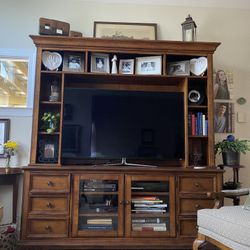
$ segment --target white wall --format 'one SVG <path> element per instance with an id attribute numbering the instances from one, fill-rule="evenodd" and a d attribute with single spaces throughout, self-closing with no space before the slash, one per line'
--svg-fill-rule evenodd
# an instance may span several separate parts
<path id="1" fill-rule="evenodd" d="M 197 25 L 198 41 L 214 41 L 222 43 L 216 52 L 214 58 L 214 67 L 217 69 L 222 68 L 233 72 L 234 76 L 235 92 L 235 98 L 242 96 L 248 100 L 247 104 L 243 106 L 235 105 L 236 112 L 246 112 L 249 120 L 250 100 L 250 73 L 249 69 L 250 47 L 250 33 L 248 27 L 250 20 L 250 9 L 243 9 L 178 7 L 162 5 L 150 5 L 118 4 L 112 3 L 100 4 L 93 2 L 82 2 L 79 0 L 45 0 L 41 1 L 37 0 L 7 0 L 9 1 L 0 0 L 1 5 L 0 12 L 0 28 L 1 32 L 0 49 L 6 48 L 23 49 L 35 49 L 28 34 L 38 34 L 39 27 L 39 18 L 44 17 L 69 22 L 72 30 L 83 32 L 84 36 L 92 36 L 94 21 L 140 22 L 149 22 L 158 24 L 158 39 L 175 40 L 181 40 L 181 24 L 189 13 L 193 17 Z M 13 164 L 18 166 L 26 165 L 29 161 L 29 155 L 31 131 L 31 117 L 11 117 L 11 138 L 15 138 L 21 145 L 21 151 L 18 159 L 13 159 Z M 244 186 L 250 187 L 250 154 L 242 157 L 242 164 L 246 165 L 246 168 L 241 170 L 240 175 L 241 180 Z M 250 138 L 249 123 L 236 123 L 236 136 Z M 10 194 L 0 186 L 1 199 L 9 201 Z M 5 210 L 5 221 L 10 220 L 10 210 Z M 224 138 L 224 133 L 219 137 Z M 220 156 L 217 161 L 220 162 Z"/>

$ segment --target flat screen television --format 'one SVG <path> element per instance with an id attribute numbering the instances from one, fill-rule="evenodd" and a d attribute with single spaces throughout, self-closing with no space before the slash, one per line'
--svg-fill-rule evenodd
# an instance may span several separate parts
<path id="1" fill-rule="evenodd" d="M 82 89 L 70 88 L 66 88 L 64 99 L 65 107 L 64 112 L 62 140 L 62 160 L 73 159 L 74 164 L 80 163 L 84 160 L 92 161 L 99 160 L 120 160 L 124 158 L 131 161 L 136 160 L 175 161 L 179 161 L 184 158 L 184 98 L 182 92 L 158 92 L 132 91 L 80 88 Z"/>

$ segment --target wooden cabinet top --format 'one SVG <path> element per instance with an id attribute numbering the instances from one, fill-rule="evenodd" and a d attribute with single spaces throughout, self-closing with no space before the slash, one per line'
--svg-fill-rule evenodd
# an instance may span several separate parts
<path id="1" fill-rule="evenodd" d="M 155 40 L 156 41 L 149 40 L 128 40 L 108 39 L 104 39 L 84 37 L 75 37 L 43 36 L 31 35 L 32 40 L 37 47 L 41 47 L 45 48 L 54 49 L 78 50 L 82 49 L 93 50 L 97 48 L 97 47 L 101 50 L 123 51 L 130 52 L 142 53 L 144 51 L 150 51 L 150 53 L 170 53 L 193 54 L 209 54 L 213 53 L 220 44 L 219 42 L 189 42 L 177 41 Z"/>

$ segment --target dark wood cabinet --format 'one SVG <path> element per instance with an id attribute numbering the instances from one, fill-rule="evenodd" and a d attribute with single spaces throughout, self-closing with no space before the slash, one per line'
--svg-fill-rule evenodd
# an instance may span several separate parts
<path id="1" fill-rule="evenodd" d="M 190 249 L 196 233 L 196 213 L 198 209 L 213 206 L 214 202 L 210 195 L 221 190 L 222 171 L 214 166 L 213 101 L 212 70 L 213 54 L 219 43 L 203 42 L 152 41 L 136 40 L 109 40 L 89 38 L 78 38 L 43 36 L 31 36 L 37 48 L 36 80 L 30 165 L 24 168 L 24 186 L 21 237 L 19 244 L 20 249 L 186 249 Z M 87 115 L 81 112 L 89 102 L 87 96 L 82 95 L 82 88 L 90 91 L 117 91 L 133 93 L 145 92 L 149 95 L 156 93 L 176 93 L 181 96 L 182 114 L 180 118 L 183 133 L 180 138 L 181 157 L 162 159 L 153 144 L 155 132 L 145 127 L 140 139 L 143 145 L 137 149 L 137 154 L 147 156 L 134 160 L 132 165 L 126 165 L 126 158 L 122 164 L 115 165 L 112 157 L 101 158 L 103 152 L 98 152 L 95 145 L 87 146 L 93 134 L 94 127 L 79 125 L 79 119 L 88 119 Z M 161 74 L 111 74 L 108 68 L 100 72 L 93 66 L 93 58 L 100 53 L 110 62 L 115 54 L 119 61 L 129 59 L 138 62 L 136 58 L 151 57 L 157 58 L 161 65 Z M 182 75 L 171 75 L 169 67 L 176 62 L 187 61 L 205 56 L 208 65 L 203 74 L 198 76 L 192 74 Z M 48 112 L 58 117 L 56 126 L 48 131 L 42 118 Z M 43 61 L 44 52 L 52 58 L 49 63 L 56 63 L 58 58 L 62 60 L 54 70 L 48 70 Z M 194 104 L 189 101 L 190 90 L 198 90 L 203 99 L 198 103 Z M 192 130 L 192 119 L 199 119 L 203 127 L 199 127 L 199 131 Z M 72 68 L 69 64 L 70 57 L 77 57 L 80 68 Z M 179 148 L 170 143 L 174 135 L 170 134 L 164 143 L 171 153 L 171 147 Z M 77 108 L 68 102 L 69 94 L 74 101 L 82 100 L 82 105 Z M 170 104 L 169 110 L 178 110 L 178 107 Z M 109 148 L 111 141 L 107 140 L 104 148 Z M 195 169 L 194 164 L 204 168 Z M 124 138 L 128 139 L 129 135 L 125 134 Z M 170 116 L 169 121 L 175 119 Z"/>

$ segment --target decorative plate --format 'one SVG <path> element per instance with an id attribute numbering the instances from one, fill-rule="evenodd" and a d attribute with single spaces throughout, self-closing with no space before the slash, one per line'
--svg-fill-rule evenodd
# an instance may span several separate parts
<path id="1" fill-rule="evenodd" d="M 191 73 L 192 73 L 197 76 L 199 76 L 203 74 L 207 69 L 207 58 L 205 57 L 200 57 L 196 59 L 196 58 L 190 60 L 190 69 Z"/>
<path id="2" fill-rule="evenodd" d="M 42 61 L 45 67 L 50 70 L 53 71 L 53 70 L 57 70 L 60 66 L 62 62 L 62 57 L 59 53 L 55 52 L 44 51 L 42 54 Z"/>
<path id="3" fill-rule="evenodd" d="M 243 97 L 241 97 L 237 99 L 237 103 L 241 105 L 243 105 L 247 102 L 245 98 Z"/>

